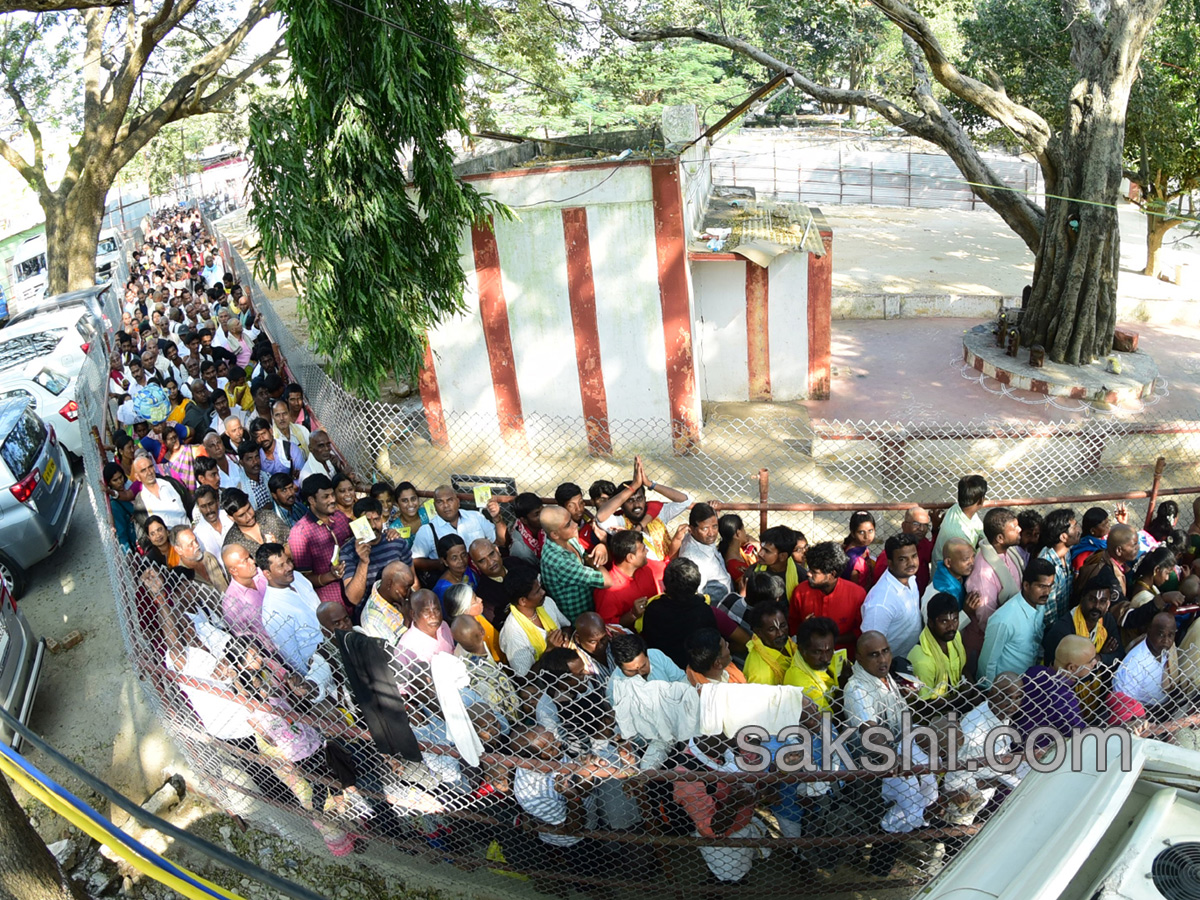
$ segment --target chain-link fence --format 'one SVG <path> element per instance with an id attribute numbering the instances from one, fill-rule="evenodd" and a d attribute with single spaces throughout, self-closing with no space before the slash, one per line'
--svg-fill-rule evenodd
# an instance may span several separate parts
<path id="1" fill-rule="evenodd" d="M 530 571 L 511 562 L 497 594 L 442 585 L 442 598 L 394 576 L 368 586 L 355 629 L 340 601 L 324 606 L 282 547 L 298 543 L 267 514 L 237 523 L 241 554 L 198 556 L 186 530 L 168 547 L 166 526 L 188 522 L 186 513 L 137 521 L 138 550 L 120 545 L 113 521 L 138 516 L 102 488 L 102 446 L 85 441 L 86 477 L 131 661 L 157 710 L 204 782 L 197 786 L 227 810 L 337 855 L 365 849 L 374 864 L 398 863 L 474 893 L 721 895 L 768 891 L 815 894 L 907 897 L 950 861 L 1061 736 L 1093 725 L 1194 746 L 1200 671 L 1200 625 L 1188 630 L 1195 608 L 1156 614 L 1179 597 L 1130 589 L 1143 604 L 1118 627 L 1107 590 L 1083 592 L 1077 615 L 1044 622 L 1036 590 L 1013 596 L 996 612 L 1020 638 L 992 644 L 949 593 L 928 600 L 929 625 L 855 642 L 855 626 L 805 614 L 798 600 L 748 609 L 734 594 L 709 606 L 693 590 L 655 597 L 628 630 L 594 617 L 568 619 Z M 692 455 L 655 457 L 653 475 L 699 496 L 753 503 L 764 493 L 758 470 L 769 461 L 772 503 L 938 502 L 961 471 L 986 471 L 995 495 L 1036 497 L 1122 493 L 1151 486 L 1155 457 L 1167 456 L 1162 486 L 1183 486 L 1194 477 L 1194 438 L 1187 425 L 1154 427 L 1105 418 L 1060 426 L 934 429 L 841 425 L 828 431 L 751 421 L 707 423 L 704 446 Z M 280 324 L 236 255 L 229 253 L 314 412 L 359 473 L 396 480 L 419 472 L 428 487 L 457 474 L 510 475 L 543 494 L 561 481 L 620 480 L 631 459 L 596 459 L 554 447 L 516 452 L 483 439 L 439 448 L 431 444 L 420 413 L 349 398 Z M 110 445 L 106 350 L 96 343 L 79 378 L 80 422 Z M 812 540 L 842 536 L 845 510 L 771 511 L 809 529 Z M 231 525 L 197 511 L 193 526 L 232 534 Z M 346 560 L 360 552 L 349 539 L 338 550 Z M 1018 742 L 997 729 L 1012 722 Z M 927 726 L 911 736 L 904 723 Z"/>
<path id="2" fill-rule="evenodd" d="M 1083 404 L 1080 419 L 1054 423 L 975 421 L 936 424 L 850 421 L 807 422 L 787 412 L 744 419 L 712 412 L 704 418 L 702 442 L 685 456 L 670 452 L 670 424 L 660 420 L 612 420 L 602 423 L 611 436 L 612 454 L 599 456 L 588 453 L 588 432 L 597 422 L 529 413 L 524 419 L 525 441 L 504 441 L 494 416 L 451 411 L 435 423 L 436 441 L 418 397 L 405 404 L 365 401 L 348 393 L 326 372 L 322 361 L 297 337 L 256 283 L 248 266 L 226 238 L 220 236 L 222 251 L 251 295 L 265 330 L 278 346 L 291 377 L 304 388 L 307 403 L 352 466 L 366 478 L 414 482 L 423 493 L 458 476 L 515 484 L 517 490 L 551 496 L 558 484 L 570 481 L 587 489 L 596 479 L 619 483 L 630 476 L 635 455 L 643 455 L 649 475 L 694 497 L 730 503 L 816 504 L 817 510 L 774 509 L 770 520 L 800 529 L 810 541 L 845 538 L 850 510 L 875 509 L 880 540 L 899 529 L 904 504 L 950 505 L 958 478 L 973 471 L 986 475 L 991 499 L 1064 498 L 1081 513 L 1089 505 L 1078 498 L 1144 492 L 1152 485 L 1157 457 L 1166 458 L 1161 487 L 1178 490 L 1200 484 L 1200 415 L 1181 419 L 1103 412 Z M 1130 503 L 1133 520 L 1140 521 L 1147 509 L 1140 497 Z M 769 495 L 761 495 L 759 471 L 769 471 Z M 1048 500 L 1043 512 L 1059 503 Z"/>

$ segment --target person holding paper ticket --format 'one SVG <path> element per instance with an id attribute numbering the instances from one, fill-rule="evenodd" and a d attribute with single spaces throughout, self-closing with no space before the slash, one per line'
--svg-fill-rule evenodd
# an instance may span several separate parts
<path id="1" fill-rule="evenodd" d="M 352 508 L 356 518 L 349 524 L 354 536 L 341 547 L 340 555 L 345 568 L 342 581 L 346 599 L 351 607 L 359 607 L 369 588 L 379 580 L 383 571 L 390 563 L 398 561 L 410 566 L 412 558 L 410 541 L 403 539 L 395 530 L 385 530 L 382 505 L 378 500 L 369 497 L 357 500 Z M 360 539 L 369 535 L 367 540 Z"/>
<path id="2" fill-rule="evenodd" d="M 436 545 L 438 539 L 452 533 L 458 535 L 468 547 L 478 538 L 484 538 L 504 546 L 507 531 L 502 522 L 495 524 L 480 512 L 460 509 L 460 501 L 454 490 L 449 485 L 441 485 L 434 492 L 434 514 L 428 524 L 423 525 L 417 530 L 412 547 L 413 565 L 417 572 L 440 573 L 444 567 L 438 556 Z M 489 504 L 489 512 L 494 503 L 497 512 L 499 508 L 493 499 Z"/>

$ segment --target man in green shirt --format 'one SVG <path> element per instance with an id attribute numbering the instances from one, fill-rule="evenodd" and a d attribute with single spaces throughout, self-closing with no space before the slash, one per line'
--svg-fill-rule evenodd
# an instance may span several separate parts
<path id="1" fill-rule="evenodd" d="M 566 511 L 559 507 L 548 507 L 542 510 L 541 525 L 547 539 L 542 549 L 541 576 L 548 595 L 554 599 L 561 612 L 573 622 L 580 614 L 594 610 L 592 590 L 611 586 L 610 576 L 605 570 L 589 567 L 586 562 L 586 554 L 578 539 L 578 526 Z"/>

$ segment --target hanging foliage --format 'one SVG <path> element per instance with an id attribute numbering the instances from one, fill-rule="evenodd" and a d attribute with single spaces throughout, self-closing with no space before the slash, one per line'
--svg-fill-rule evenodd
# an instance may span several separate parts
<path id="1" fill-rule="evenodd" d="M 365 397 L 377 397 L 380 383 L 392 375 L 413 382 L 423 360 L 427 328 L 462 309 L 464 277 L 458 256 L 463 229 L 501 209 L 455 178 L 450 135 L 467 131 L 462 99 L 464 72 L 449 8 L 442 0 L 352 0 L 280 0 L 291 65 L 291 90 L 285 100 L 252 108 L 250 126 L 252 219 L 260 232 L 258 273 L 273 282 L 276 266 L 288 259 L 301 290 L 300 305 L 313 344 L 347 388 Z"/>

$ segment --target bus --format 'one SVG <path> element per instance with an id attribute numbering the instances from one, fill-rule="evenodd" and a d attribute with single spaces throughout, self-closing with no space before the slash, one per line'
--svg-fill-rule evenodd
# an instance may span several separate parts
<path id="1" fill-rule="evenodd" d="M 12 264 L 12 295 L 9 299 L 9 314 L 14 315 L 25 309 L 37 304 L 44 298 L 48 280 L 46 253 L 46 239 L 44 233 L 29 238 L 22 242 L 15 251 Z"/>

